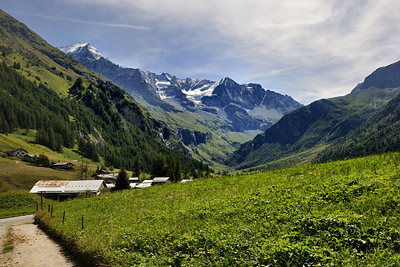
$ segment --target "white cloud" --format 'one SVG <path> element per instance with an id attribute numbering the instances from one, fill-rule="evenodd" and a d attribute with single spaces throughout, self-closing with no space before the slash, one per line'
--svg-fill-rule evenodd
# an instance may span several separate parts
<path id="1" fill-rule="evenodd" d="M 121 28 L 125 28 L 137 30 L 152 30 L 148 27 L 142 26 L 140 26 L 129 24 L 109 23 L 92 21 L 78 19 L 62 17 L 49 16 L 47 15 L 35 14 L 24 12 L 20 12 L 16 11 L 18 12 L 13 12 L 16 13 L 23 14 L 31 16 L 36 17 L 54 20 L 71 22 L 83 24 L 87 24 L 101 26 L 110 27 Z"/>
<path id="2" fill-rule="evenodd" d="M 69 0 L 83 5 L 108 7 L 126 20 L 126 24 L 136 24 L 140 21 L 160 31 L 169 32 L 171 40 L 165 41 L 165 45 L 170 45 L 173 41 L 175 48 L 195 45 L 197 50 L 219 49 L 218 61 L 224 57 L 237 60 L 239 66 L 219 66 L 229 69 L 232 76 L 249 77 L 255 72 L 256 81 L 269 81 L 274 80 L 274 84 L 287 93 L 306 103 L 319 98 L 346 94 L 367 75 L 376 68 L 397 61 L 400 54 L 400 17 L 397 13 L 400 9 L 400 1 L 392 0 L 351 0 L 347 1 L 337 0 L 244 0 L 171 0 L 167 1 L 157 0 Z M 246 65 L 246 69 L 241 68 L 240 61 Z M 190 69 L 204 69 L 201 65 Z M 207 62 L 203 66 L 208 67 L 212 62 Z M 262 78 L 262 73 L 269 77 Z M 215 66 L 209 70 L 215 71 Z M 263 84 L 267 89 L 269 84 Z"/>

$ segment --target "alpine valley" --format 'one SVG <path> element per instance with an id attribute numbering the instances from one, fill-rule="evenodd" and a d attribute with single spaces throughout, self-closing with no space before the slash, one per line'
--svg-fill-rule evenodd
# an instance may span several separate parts
<path id="1" fill-rule="evenodd" d="M 165 122 L 172 130 L 171 135 L 182 142 L 191 153 L 193 157 L 218 167 L 226 160 L 226 156 L 234 151 L 242 143 L 250 140 L 257 134 L 267 129 L 284 115 L 302 105 L 289 96 L 280 94 L 269 90 L 265 90 L 258 84 L 239 84 L 230 78 L 226 77 L 217 82 L 199 78 L 193 79 L 189 78 L 181 79 L 166 73 L 158 74 L 138 69 L 121 67 L 107 59 L 95 48 L 87 43 L 80 43 L 60 48 L 60 50 L 71 56 L 83 65 L 123 87 L 137 101 L 146 107 L 155 119 Z"/>
<path id="2" fill-rule="evenodd" d="M 391 151 L 398 151 L 399 144 L 398 137 L 398 132 L 400 113 L 398 108 L 400 87 L 400 61 L 387 66 L 380 68 L 365 78 L 364 82 L 359 84 L 347 95 L 340 97 L 319 100 L 289 113 L 278 122 L 261 134 L 257 136 L 251 141 L 244 144 L 227 160 L 227 164 L 240 169 L 268 169 L 284 167 L 313 162 L 322 162 L 381 153 Z"/>

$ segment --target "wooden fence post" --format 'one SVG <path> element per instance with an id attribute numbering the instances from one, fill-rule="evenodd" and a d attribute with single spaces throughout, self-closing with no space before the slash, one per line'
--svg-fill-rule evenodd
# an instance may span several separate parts
<path id="1" fill-rule="evenodd" d="M 84 229 L 84 215 L 82 215 L 82 229 Z"/>
<path id="2" fill-rule="evenodd" d="M 62 224 L 64 224 L 65 218 L 65 211 L 64 209 L 63 215 L 63 219 Z"/>
<path id="3" fill-rule="evenodd" d="M 41 191 L 41 210 L 43 210 L 43 191 Z"/>
<path id="4" fill-rule="evenodd" d="M 53 217 L 53 206 L 51 206 L 51 217 Z"/>
<path id="5" fill-rule="evenodd" d="M 112 214 L 110 211 L 110 220 L 111 234 L 111 245 L 113 245 L 114 239 L 113 229 L 112 218 Z"/>
<path id="6" fill-rule="evenodd" d="M 36 212 L 38 212 L 38 205 L 39 205 L 37 201 L 36 202 Z"/>

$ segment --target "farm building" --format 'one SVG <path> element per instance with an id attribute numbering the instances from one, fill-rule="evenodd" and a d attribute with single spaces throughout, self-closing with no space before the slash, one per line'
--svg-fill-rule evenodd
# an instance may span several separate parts
<path id="1" fill-rule="evenodd" d="M 139 183 L 139 178 L 137 177 L 131 177 L 130 179 L 129 177 L 129 182 L 130 188 L 135 188 Z"/>
<path id="2" fill-rule="evenodd" d="M 141 181 L 143 182 L 135 186 L 135 188 L 144 188 L 152 186 L 152 184 L 153 180 L 143 180 L 145 181 Z"/>
<path id="3" fill-rule="evenodd" d="M 154 179 L 153 177 L 152 184 L 154 186 L 161 185 L 165 184 L 169 182 L 170 177 L 155 177 Z"/>
<path id="4" fill-rule="evenodd" d="M 106 184 L 115 184 L 115 183 L 117 179 L 118 175 L 117 173 L 114 173 L 110 172 L 112 173 L 98 174 L 95 177 L 96 180 L 104 180 Z"/>
<path id="5" fill-rule="evenodd" d="M 12 157 L 23 157 L 29 153 L 24 149 L 22 148 L 17 148 L 7 152 L 8 155 Z"/>
<path id="6" fill-rule="evenodd" d="M 51 168 L 57 169 L 70 170 L 74 169 L 75 165 L 69 162 L 58 162 L 56 163 L 52 162 L 51 164 Z"/>
<path id="7" fill-rule="evenodd" d="M 194 181 L 191 179 L 183 179 L 182 178 L 181 183 L 184 183 Z"/>
<path id="8" fill-rule="evenodd" d="M 103 180 L 75 180 L 71 181 L 65 180 L 41 180 L 36 183 L 30 191 L 30 193 L 43 194 L 43 196 L 59 200 L 74 197 L 80 194 L 85 194 L 89 193 L 97 195 L 101 193 L 102 189 L 106 186 Z"/>

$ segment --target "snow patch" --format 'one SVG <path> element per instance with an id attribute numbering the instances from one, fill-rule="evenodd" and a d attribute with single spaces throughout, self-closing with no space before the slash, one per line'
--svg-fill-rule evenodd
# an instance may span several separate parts
<path id="1" fill-rule="evenodd" d="M 211 96 L 216 86 L 213 86 L 216 84 L 204 84 L 204 85 L 195 89 L 191 90 L 182 90 L 182 91 L 186 96 L 187 99 L 193 102 L 197 105 L 201 104 L 201 98 L 205 96 Z"/>
<path id="2" fill-rule="evenodd" d="M 84 47 L 90 44 L 86 42 L 82 42 L 84 43 L 80 43 L 69 45 L 60 48 L 58 49 L 67 54 L 75 53 L 79 49 Z"/>
<path id="3" fill-rule="evenodd" d="M 88 43 L 86 42 L 82 42 L 84 43 L 79 43 L 59 48 L 61 51 L 67 54 L 72 54 L 78 52 L 86 47 L 96 60 L 97 60 L 104 57 L 96 48 L 92 46 Z"/>
<path id="4" fill-rule="evenodd" d="M 161 81 L 156 78 L 155 80 L 155 84 L 157 89 L 158 96 L 159 95 L 162 100 L 168 98 L 163 90 L 164 89 L 171 85 L 171 82 L 169 81 Z"/>

